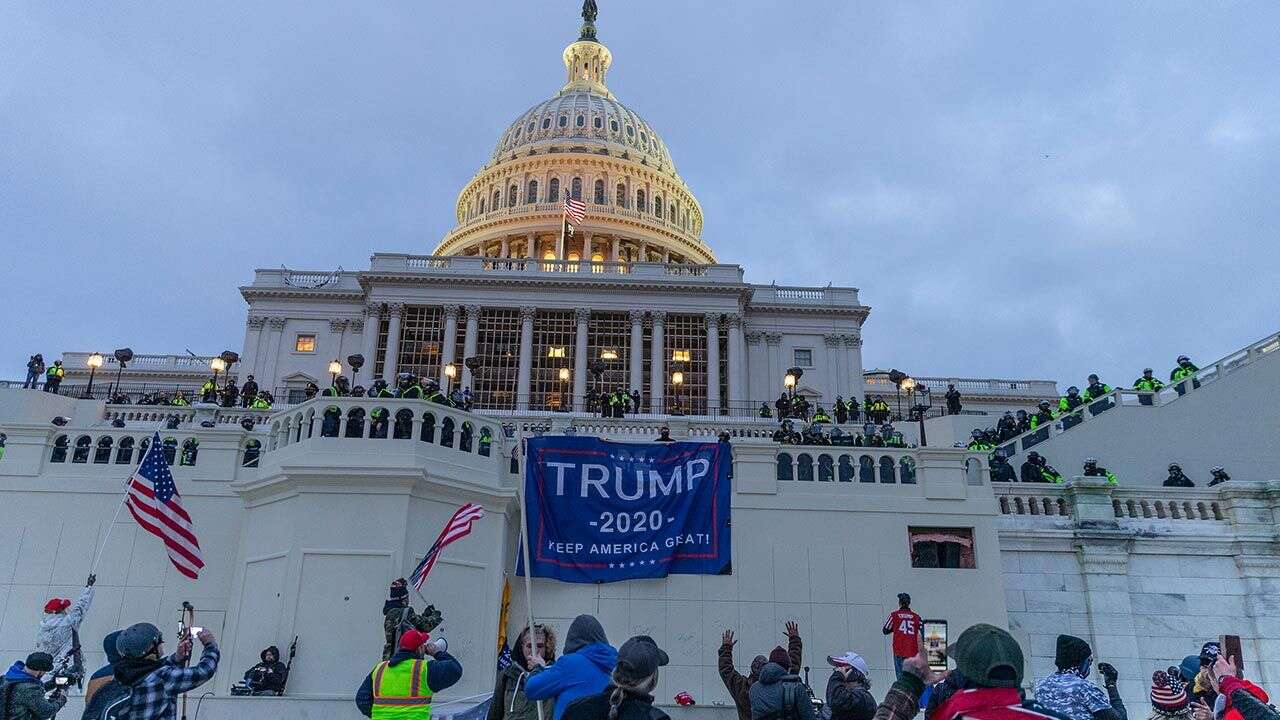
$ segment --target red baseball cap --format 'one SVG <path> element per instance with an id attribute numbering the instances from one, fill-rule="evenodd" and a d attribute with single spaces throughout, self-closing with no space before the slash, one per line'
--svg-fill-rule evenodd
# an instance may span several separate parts
<path id="1" fill-rule="evenodd" d="M 429 641 L 430 637 L 429 633 L 424 632 L 414 629 L 409 629 L 401 635 L 399 643 L 399 649 L 407 651 L 414 652 Z"/>
<path id="2" fill-rule="evenodd" d="M 44 613 L 58 613 L 66 610 L 72 603 L 69 599 L 53 598 L 48 601 L 44 607 Z"/>

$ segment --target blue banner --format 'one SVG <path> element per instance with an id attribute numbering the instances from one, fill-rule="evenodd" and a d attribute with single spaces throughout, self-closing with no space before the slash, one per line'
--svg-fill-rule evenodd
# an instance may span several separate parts
<path id="1" fill-rule="evenodd" d="M 659 578 L 672 574 L 726 574 L 730 567 L 731 447 L 726 443 L 621 443 L 576 436 L 543 437 L 528 439 L 525 482 L 532 575 L 572 582 L 610 582 L 640 578 Z"/>

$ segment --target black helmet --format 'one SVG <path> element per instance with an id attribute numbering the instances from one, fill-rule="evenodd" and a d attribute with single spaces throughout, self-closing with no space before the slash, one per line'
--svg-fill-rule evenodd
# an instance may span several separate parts
<path id="1" fill-rule="evenodd" d="M 1225 473 L 1224 467 L 1219 465 L 1220 466 L 1215 466 L 1210 469 L 1211 473 Z"/>
<path id="2" fill-rule="evenodd" d="M 1079 388 L 1073 385 L 1068 387 L 1067 391 L 1068 395 L 1074 395 L 1079 393 Z"/>
<path id="3" fill-rule="evenodd" d="M 971 436 L 975 439 L 981 438 L 984 432 L 976 428 L 971 431 Z"/>
<path id="4" fill-rule="evenodd" d="M 1093 457 L 1089 457 L 1085 459 L 1084 464 L 1086 466 L 1097 465 L 1097 459 Z"/>
<path id="5" fill-rule="evenodd" d="M 1047 409 L 1051 406 L 1048 400 L 1043 400 L 1039 402 L 1039 407 L 1043 409 Z"/>
<path id="6" fill-rule="evenodd" d="M 1090 374 L 1087 379 L 1092 383 L 1100 381 L 1099 380 L 1099 376 L 1096 374 Z"/>
<path id="7" fill-rule="evenodd" d="M 1143 372 L 1144 376 L 1149 375 L 1153 373 L 1153 369 L 1148 367 L 1149 368 L 1144 368 Z"/>
<path id="8" fill-rule="evenodd" d="M 1024 409 L 1018 409 L 1015 413 L 1017 417 L 1025 417 L 1027 413 Z"/>
<path id="9" fill-rule="evenodd" d="M 1184 355 L 1179 355 L 1176 361 L 1180 364 L 1185 362 L 1189 363 L 1190 361 L 1188 356 Z"/>
<path id="10" fill-rule="evenodd" d="M 340 388 L 345 388 L 349 386 L 349 380 L 344 376 L 338 376 L 335 381 L 335 384 Z"/>
<path id="11" fill-rule="evenodd" d="M 123 658 L 142 658 L 151 652 L 163 639 L 162 633 L 156 626 L 149 623 L 137 623 L 121 631 L 116 638 L 116 650 Z"/>
<path id="12" fill-rule="evenodd" d="M 1171 463 L 1168 467 L 1168 471 L 1172 473 L 1176 471 L 1178 472 L 1182 472 L 1181 466 L 1175 463 Z"/>
<path id="13" fill-rule="evenodd" d="M 1036 451 L 1032 451 L 1028 453 L 1028 460 L 1033 461 L 1037 460 L 1041 457 Z"/>

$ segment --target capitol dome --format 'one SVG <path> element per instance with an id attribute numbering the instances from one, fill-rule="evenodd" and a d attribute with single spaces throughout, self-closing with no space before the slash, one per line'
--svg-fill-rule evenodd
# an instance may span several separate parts
<path id="1" fill-rule="evenodd" d="M 666 144 L 650 124 L 616 98 L 604 82 L 613 59 L 610 50 L 596 39 L 594 2 L 586 4 L 580 37 L 562 52 L 567 81 L 554 96 L 521 113 L 501 135 L 488 161 L 461 191 L 455 207 L 458 225 L 436 246 L 435 255 L 466 255 L 496 258 L 598 263 L 597 271 L 624 271 L 631 262 L 694 264 L 716 263 L 714 255 L 701 239 L 703 220 L 700 204 L 678 174 Z M 566 198 L 580 199 L 586 206 L 585 217 L 570 234 L 562 231 Z"/>

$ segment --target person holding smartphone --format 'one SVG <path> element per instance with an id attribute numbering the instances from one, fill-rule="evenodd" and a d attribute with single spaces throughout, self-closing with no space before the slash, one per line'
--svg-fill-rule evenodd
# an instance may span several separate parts
<path id="1" fill-rule="evenodd" d="M 180 642 L 174 654 L 165 657 L 163 635 L 157 627 L 149 623 L 139 623 L 122 630 L 115 643 L 121 659 L 113 665 L 114 678 L 130 688 L 131 697 L 129 715 L 129 720 L 172 720 L 176 714 L 176 701 L 179 695 L 201 686 L 215 675 L 220 657 L 220 652 L 213 633 L 204 628 L 190 628 L 203 645 L 203 651 L 199 661 L 189 668 L 183 665 L 191 655 L 193 645 L 192 632 L 188 632 Z"/>
<path id="2" fill-rule="evenodd" d="M 45 720 L 52 717 L 65 705 L 67 699 L 64 688 L 58 686 L 46 700 L 44 688 L 40 681 L 44 674 L 53 670 L 53 657 L 48 653 L 36 651 L 30 654 L 25 661 L 16 661 L 3 676 L 3 688 L 0 692 L 0 710 L 5 718 L 22 718 L 28 720 Z"/>

